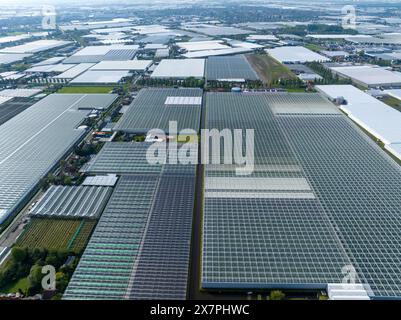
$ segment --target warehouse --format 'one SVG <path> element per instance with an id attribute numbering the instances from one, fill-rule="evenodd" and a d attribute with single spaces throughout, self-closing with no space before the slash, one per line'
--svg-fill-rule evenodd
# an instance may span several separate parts
<path id="1" fill-rule="evenodd" d="M 37 217 L 64 218 L 98 218 L 102 212 L 112 192 L 112 188 L 108 187 L 82 186 L 51 186 L 30 212 L 30 216 Z"/>
<path id="2" fill-rule="evenodd" d="M 237 56 L 223 57 L 211 57 L 207 59 L 206 66 L 206 71 L 205 76 L 208 81 L 214 80 L 215 81 L 224 81 L 245 82 L 246 80 L 250 80 L 254 81 L 259 80 L 259 78 L 256 73 L 251 66 L 247 59 L 242 54 Z"/>
<path id="3" fill-rule="evenodd" d="M 380 67 L 368 65 L 361 66 L 348 66 L 330 67 L 330 70 L 341 77 L 350 78 L 354 83 L 362 86 L 367 88 L 401 86 L 401 73 L 397 72 L 390 71 L 386 69 Z"/>
<path id="4" fill-rule="evenodd" d="M 80 124 L 87 116 L 90 110 L 79 110 L 80 106 L 90 102 L 92 106 L 106 107 L 111 105 L 117 97 L 117 95 L 51 94 L 0 126 L 0 134 L 2 138 L 0 144 L 0 174 L 2 178 L 0 182 L 0 223 L 4 222 L 8 217 L 22 208 L 33 194 L 39 182 L 82 137 L 86 132 L 85 128 L 80 128 Z"/>
<path id="5" fill-rule="evenodd" d="M 108 142 L 97 156 L 95 162 L 108 164 L 108 168 L 101 169 L 122 174 L 84 253 L 63 297 L 67 299 L 185 299 L 186 297 L 195 188 L 195 165 L 176 166 L 167 164 L 163 165 L 150 165 L 146 160 L 146 153 L 150 143 Z M 95 266 L 97 273 L 92 272 Z"/>
<path id="6" fill-rule="evenodd" d="M 146 70 L 152 64 L 152 60 L 127 60 L 125 61 L 102 61 L 92 67 L 91 70 L 106 70 L 104 71 L 113 70 L 122 70 L 133 71 L 142 72 Z"/>
<path id="7" fill-rule="evenodd" d="M 266 49 L 266 52 L 270 55 L 275 59 L 282 63 L 295 63 L 318 62 L 325 62 L 330 61 L 330 59 L 312 51 L 304 47 L 298 46 L 286 46 L 282 47 L 278 47 L 273 49 Z"/>
<path id="8" fill-rule="evenodd" d="M 199 131 L 202 97 L 202 90 L 197 88 L 178 88 L 180 89 L 170 88 L 163 89 L 157 88 L 146 88 L 141 90 L 128 109 L 116 125 L 113 130 L 134 133 L 146 133 L 152 129 L 161 129 L 168 134 L 170 121 L 176 121 L 178 126 L 178 131 L 189 128 Z M 185 96 L 186 100 L 183 99 Z"/>
<path id="9" fill-rule="evenodd" d="M 247 292 L 254 289 L 326 289 L 328 285 L 343 282 L 344 265 L 356 270 L 355 281 L 362 284 L 369 298 L 401 297 L 399 265 L 401 261 L 401 246 L 397 226 L 401 226 L 401 218 L 398 213 L 401 209 L 401 168 L 367 136 L 325 99 L 318 94 L 256 93 L 241 94 L 227 93 L 208 93 L 206 99 L 206 128 L 255 129 L 255 164 L 253 173 L 247 176 L 237 176 L 234 165 L 206 165 L 204 180 L 202 259 L 201 285 L 203 289 L 212 290 L 242 289 Z"/>
<path id="10" fill-rule="evenodd" d="M 163 78 L 168 79 L 172 78 L 179 79 L 183 79 L 191 77 L 199 79 L 204 78 L 205 60 L 203 59 L 163 59 L 157 66 L 150 77 L 155 78 Z"/>
<path id="11" fill-rule="evenodd" d="M 88 70 L 69 82 L 72 84 L 117 84 L 121 82 L 126 78 L 131 76 L 131 73 L 125 70 L 110 70 L 106 71 L 94 70 Z"/>

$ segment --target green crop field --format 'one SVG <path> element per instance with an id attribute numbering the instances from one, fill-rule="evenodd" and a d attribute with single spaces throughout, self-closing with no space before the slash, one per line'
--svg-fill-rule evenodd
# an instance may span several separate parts
<path id="1" fill-rule="evenodd" d="M 309 43 L 311 44 L 306 44 L 305 47 L 306 48 L 312 51 L 319 52 L 323 50 L 324 50 L 324 48 L 318 45 L 314 44 L 313 44 Z"/>
<path id="2" fill-rule="evenodd" d="M 288 68 L 270 56 L 266 54 L 253 54 L 247 56 L 249 61 L 264 83 L 270 84 L 274 81 L 281 79 L 283 80 L 290 79 L 296 79 L 295 74 Z"/>
<path id="3" fill-rule="evenodd" d="M 62 88 L 56 93 L 109 93 L 116 87 L 114 86 L 67 86 Z"/>
<path id="4" fill-rule="evenodd" d="M 70 250 L 74 252 L 79 252 L 85 247 L 88 240 L 96 223 L 97 222 L 89 220 L 67 219 L 51 219 L 33 218 L 25 231 L 17 241 L 16 246 L 22 247 L 51 249 L 66 250 Z"/>

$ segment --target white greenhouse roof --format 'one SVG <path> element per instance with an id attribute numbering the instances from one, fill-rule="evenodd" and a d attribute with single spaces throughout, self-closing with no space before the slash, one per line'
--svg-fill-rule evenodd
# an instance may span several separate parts
<path id="1" fill-rule="evenodd" d="M 227 49 L 231 47 L 228 46 L 223 44 L 223 41 L 219 40 L 212 40 L 210 41 L 202 41 L 184 42 L 180 42 L 176 43 L 177 46 L 190 52 L 194 51 L 211 50 Z"/>
<path id="2" fill-rule="evenodd" d="M 70 41 L 52 40 L 37 40 L 20 45 L 12 47 L 8 47 L 0 50 L 0 52 L 5 53 L 35 53 L 48 50 L 55 48 L 61 47 L 71 43 Z"/>
<path id="3" fill-rule="evenodd" d="M 239 48 L 254 49 L 260 49 L 264 47 L 262 45 L 250 42 L 234 40 L 233 40 L 229 42 L 231 46 L 235 48 Z"/>
<path id="4" fill-rule="evenodd" d="M 68 79 L 72 79 L 76 77 L 84 72 L 94 65 L 93 63 L 80 63 L 69 69 L 61 74 L 58 75 L 52 78 Z"/>
<path id="5" fill-rule="evenodd" d="M 114 187 L 117 182 L 118 179 L 117 175 L 113 174 L 106 174 L 108 175 L 103 175 L 89 176 L 83 181 L 82 185 L 85 186 L 105 186 Z"/>
<path id="6" fill-rule="evenodd" d="M 102 61 L 92 67 L 91 70 L 123 70 L 142 71 L 146 70 L 152 63 L 152 60 L 127 60 L 125 61 Z"/>
<path id="7" fill-rule="evenodd" d="M 25 58 L 32 56 L 32 54 L 23 54 L 5 53 L 1 53 L 0 51 L 0 65 L 5 64 L 9 64 L 23 60 Z"/>
<path id="8" fill-rule="evenodd" d="M 47 73 L 60 72 L 64 72 L 74 67 L 76 65 L 72 64 L 63 64 L 59 63 L 61 64 L 47 65 L 45 65 L 35 66 L 28 69 L 24 72 L 31 73 Z"/>
<path id="9" fill-rule="evenodd" d="M 35 95 L 39 93 L 44 89 L 41 88 L 34 88 L 30 89 L 7 89 L 0 91 L 0 97 L 12 97 L 10 98 L 19 97 L 30 97 Z"/>
<path id="10" fill-rule="evenodd" d="M 269 41 L 275 41 L 280 40 L 274 35 L 251 35 L 247 37 L 247 40 L 251 40 L 258 41 L 256 40 Z"/>
<path id="11" fill-rule="evenodd" d="M 164 44 L 150 43 L 149 43 L 145 45 L 144 49 L 149 50 L 166 49 L 168 48 L 168 46 Z"/>
<path id="12" fill-rule="evenodd" d="M 393 97 L 397 99 L 401 100 L 401 89 L 391 89 L 389 90 L 384 90 L 384 93 Z"/>
<path id="13" fill-rule="evenodd" d="M 320 85 L 316 86 L 317 90 L 323 93 L 331 99 L 342 97 L 346 99 L 348 105 L 341 105 L 341 109 L 353 120 L 371 134 L 379 139 L 385 144 L 401 143 L 401 113 L 395 109 L 351 85 Z"/>
<path id="14" fill-rule="evenodd" d="M 392 71 L 379 67 L 367 65 L 362 66 L 355 66 L 333 67 L 329 68 L 339 74 L 350 78 L 363 84 L 367 86 L 394 85 L 398 85 L 401 84 L 401 73 Z"/>
<path id="15" fill-rule="evenodd" d="M 205 64 L 205 59 L 163 59 L 155 69 L 151 76 L 153 78 L 189 78 L 187 77 L 203 78 L 204 74 Z"/>
<path id="16" fill-rule="evenodd" d="M 52 57 L 44 60 L 33 65 L 34 66 L 38 66 L 51 65 L 56 64 L 64 60 L 67 57 L 62 56 L 58 56 L 56 57 Z"/>
<path id="17" fill-rule="evenodd" d="M 12 99 L 12 97 L 5 96 L 1 96 L 0 94 L 0 105 Z"/>
<path id="18" fill-rule="evenodd" d="M 168 96 L 165 101 L 165 105 L 175 105 L 173 106 L 180 105 L 201 105 L 202 103 L 202 97 L 196 96 Z"/>
<path id="19" fill-rule="evenodd" d="M 193 52 L 190 52 L 183 54 L 184 57 L 189 58 L 202 58 L 212 56 L 220 56 L 229 55 L 240 54 L 250 52 L 253 50 L 251 49 L 238 47 L 240 48 L 232 48 L 216 50 L 205 50 Z"/>
<path id="20" fill-rule="evenodd" d="M 330 61 L 330 59 L 301 46 L 283 46 L 285 47 L 280 47 L 272 49 L 266 49 L 267 53 L 277 60 L 283 63 L 298 63 L 315 62 L 313 61 L 321 62 Z"/>
<path id="21" fill-rule="evenodd" d="M 137 45 L 105 45 L 103 46 L 88 46 L 75 53 L 74 56 L 96 55 L 104 55 L 108 53 L 112 50 L 128 49 L 135 50 L 136 50 L 140 47 Z"/>
<path id="22" fill-rule="evenodd" d="M 117 83 L 121 81 L 124 77 L 128 77 L 131 74 L 127 71 L 122 70 L 106 71 L 88 70 L 70 82 L 71 83 Z"/>

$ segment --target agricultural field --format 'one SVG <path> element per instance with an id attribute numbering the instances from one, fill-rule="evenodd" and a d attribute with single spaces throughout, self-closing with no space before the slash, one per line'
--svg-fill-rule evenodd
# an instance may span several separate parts
<path id="1" fill-rule="evenodd" d="M 296 79 L 295 74 L 288 68 L 270 56 L 266 54 L 252 54 L 246 56 L 256 72 L 264 83 L 271 85 L 272 83 L 281 79 L 282 80 Z"/>
<path id="2" fill-rule="evenodd" d="M 17 241 L 16 246 L 21 247 L 53 249 L 56 250 L 68 250 L 77 253 L 81 252 L 85 247 L 88 240 L 97 221 L 72 219 L 51 219 L 33 218 L 27 227 L 27 228 Z"/>
<path id="3" fill-rule="evenodd" d="M 306 44 L 304 47 L 310 50 L 315 52 L 319 52 L 326 49 L 324 49 L 324 48 L 316 44 L 309 43 L 311 44 Z"/>
<path id="4" fill-rule="evenodd" d="M 56 93 L 75 93 L 79 94 L 80 93 L 109 93 L 117 86 L 67 86 L 62 88 Z"/>

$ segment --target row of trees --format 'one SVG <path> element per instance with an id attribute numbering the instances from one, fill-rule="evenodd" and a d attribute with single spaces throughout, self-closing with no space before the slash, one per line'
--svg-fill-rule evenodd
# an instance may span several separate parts
<path id="1" fill-rule="evenodd" d="M 352 80 L 344 78 L 340 78 L 337 74 L 333 74 L 331 70 L 327 68 L 324 67 L 321 63 L 315 62 L 310 62 L 312 63 L 307 63 L 307 66 L 311 69 L 318 74 L 323 77 L 323 79 L 314 81 L 317 84 L 350 84 Z"/>
<path id="2" fill-rule="evenodd" d="M 302 80 L 298 78 L 293 78 L 291 79 L 276 79 L 272 80 L 271 85 L 273 87 L 282 87 L 288 89 L 293 89 L 300 88 L 304 86 L 304 84 Z"/>
<path id="3" fill-rule="evenodd" d="M 304 25 L 291 26 L 285 27 L 279 30 L 278 29 L 278 34 L 292 34 L 297 35 L 302 37 L 308 34 L 355 34 L 359 33 L 354 29 L 344 28 L 341 26 L 335 25 L 315 24 L 311 24 L 306 26 Z"/>
<path id="4" fill-rule="evenodd" d="M 221 81 L 208 81 L 208 88 L 215 89 L 220 88 L 224 89 L 228 89 L 232 88 L 234 84 L 230 82 L 225 81 L 219 82 Z M 248 81 L 245 83 L 241 83 L 240 85 L 246 88 L 253 89 L 258 89 L 263 87 L 263 83 L 260 81 Z"/>
<path id="5" fill-rule="evenodd" d="M 147 78 L 142 78 L 136 83 L 141 86 L 153 86 L 170 87 L 174 86 L 187 87 L 198 87 L 202 88 L 204 85 L 204 80 L 191 77 L 184 80 L 170 79 Z"/>

